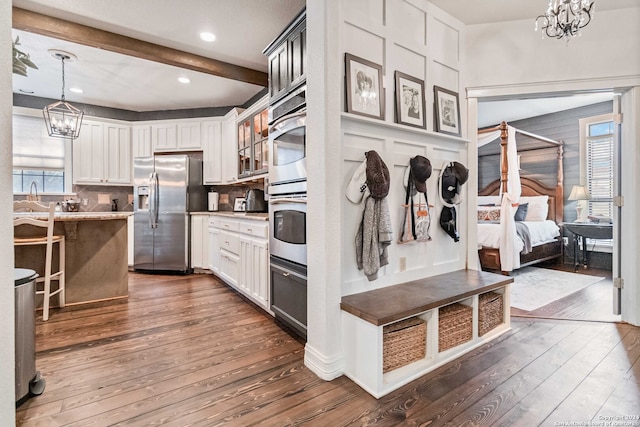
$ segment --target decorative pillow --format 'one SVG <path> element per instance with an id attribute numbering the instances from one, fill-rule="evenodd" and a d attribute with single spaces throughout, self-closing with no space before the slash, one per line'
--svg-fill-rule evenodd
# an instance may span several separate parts
<path id="1" fill-rule="evenodd" d="M 520 203 L 516 212 L 514 216 L 515 221 L 524 221 L 526 218 L 528 210 L 528 203 Z"/>
<path id="2" fill-rule="evenodd" d="M 478 215 L 477 217 L 478 221 L 499 221 L 501 212 L 500 208 L 492 207 L 478 207 Z"/>
<path id="3" fill-rule="evenodd" d="M 528 203 L 528 208 L 525 220 L 528 221 L 543 221 L 547 219 L 548 211 L 548 196 L 528 196 L 524 197 L 521 197 L 519 201 L 521 203 Z"/>
<path id="4" fill-rule="evenodd" d="M 530 204 L 526 216 L 525 221 L 543 221 L 547 219 L 548 211 L 548 205 L 544 205 Z"/>

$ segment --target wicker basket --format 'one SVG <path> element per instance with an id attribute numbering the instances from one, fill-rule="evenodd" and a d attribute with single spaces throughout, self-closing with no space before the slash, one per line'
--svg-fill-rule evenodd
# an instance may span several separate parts
<path id="1" fill-rule="evenodd" d="M 473 308 L 459 303 L 458 302 L 439 308 L 439 323 L 438 327 L 439 335 L 438 343 L 440 352 L 456 346 L 471 340 L 473 335 L 472 328 L 473 323 L 472 316 Z"/>
<path id="2" fill-rule="evenodd" d="M 413 317 L 383 327 L 383 373 L 396 369 L 425 357 L 426 349 L 426 321 L 417 317 Z"/>
<path id="3" fill-rule="evenodd" d="M 503 301 L 504 301 L 502 294 L 494 292 L 489 292 L 479 295 L 478 329 L 478 335 L 482 336 L 499 325 L 503 323 L 504 307 Z"/>

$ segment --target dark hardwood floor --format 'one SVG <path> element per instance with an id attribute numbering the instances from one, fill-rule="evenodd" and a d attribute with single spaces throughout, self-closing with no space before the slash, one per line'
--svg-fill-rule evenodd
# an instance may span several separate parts
<path id="1" fill-rule="evenodd" d="M 52 311 L 49 322 L 37 321 L 37 367 L 48 381 L 43 395 L 31 398 L 16 410 L 18 426 L 103 426 L 112 425 L 145 426 L 165 424 L 170 426 L 261 425 L 271 426 L 304 425 L 324 426 L 397 425 L 556 426 L 560 422 L 599 422 L 612 417 L 631 417 L 626 425 L 640 425 L 640 329 L 623 323 L 613 323 L 513 318 L 512 330 L 493 341 L 378 400 L 370 396 L 344 376 L 330 382 L 320 380 L 303 365 L 304 345 L 281 329 L 268 316 L 209 275 L 173 276 L 130 274 L 129 300 Z"/>

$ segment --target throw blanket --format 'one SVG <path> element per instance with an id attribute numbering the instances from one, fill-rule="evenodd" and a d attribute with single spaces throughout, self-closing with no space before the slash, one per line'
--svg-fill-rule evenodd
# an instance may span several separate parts
<path id="1" fill-rule="evenodd" d="M 387 247 L 391 244 L 392 234 L 391 223 L 388 205 L 386 197 L 376 201 L 373 197 L 368 197 L 365 201 L 365 205 L 363 213 L 363 218 L 359 226 L 355 241 L 356 247 L 356 253 L 358 269 L 362 269 L 368 280 L 372 281 L 378 278 L 377 274 L 379 269 L 388 264 Z"/>
<path id="2" fill-rule="evenodd" d="M 524 246 L 521 252 L 522 254 L 526 254 L 530 253 L 532 249 L 531 238 L 528 227 L 522 222 L 517 221 L 515 222 L 516 228 L 516 232 L 523 242 Z"/>

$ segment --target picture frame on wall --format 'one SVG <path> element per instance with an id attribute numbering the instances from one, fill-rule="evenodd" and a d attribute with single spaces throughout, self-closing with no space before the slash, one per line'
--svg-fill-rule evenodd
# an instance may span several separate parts
<path id="1" fill-rule="evenodd" d="M 346 92 L 347 112 L 379 119 L 384 119 L 384 91 L 382 83 L 382 66 L 367 60 L 345 52 L 346 80 Z"/>
<path id="2" fill-rule="evenodd" d="M 424 81 L 396 70 L 395 75 L 396 113 L 396 122 L 402 124 L 422 128 L 426 128 L 425 99 L 424 86 Z"/>
<path id="3" fill-rule="evenodd" d="M 438 86 L 434 86 L 435 121 L 435 130 L 438 132 L 457 136 L 461 136 L 460 111 L 458 93 L 449 90 Z"/>

